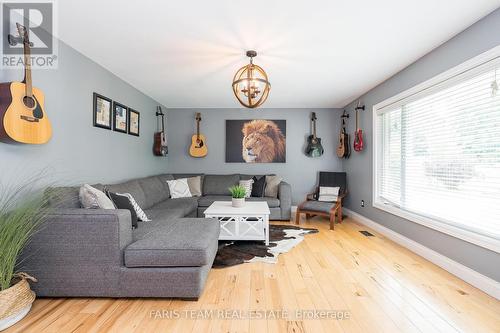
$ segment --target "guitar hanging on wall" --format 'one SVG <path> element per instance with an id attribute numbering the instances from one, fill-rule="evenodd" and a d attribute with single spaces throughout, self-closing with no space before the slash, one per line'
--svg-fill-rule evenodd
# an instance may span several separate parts
<path id="1" fill-rule="evenodd" d="M 191 145 L 189 151 L 190 155 L 193 157 L 204 157 L 207 155 L 208 151 L 205 138 L 204 135 L 200 134 L 200 129 L 201 115 L 200 113 L 196 113 L 196 122 L 197 130 L 196 134 L 192 136 Z"/>
<path id="2" fill-rule="evenodd" d="M 341 158 L 349 158 L 350 154 L 350 150 L 349 137 L 346 130 L 346 123 L 345 119 L 349 118 L 349 114 L 347 114 L 345 110 L 341 116 L 342 121 L 341 130 L 339 136 L 339 144 L 337 147 L 336 152 L 338 157 Z"/>
<path id="3" fill-rule="evenodd" d="M 166 140 L 164 121 L 164 114 L 160 106 L 159 107 L 158 105 L 156 114 L 157 120 L 158 131 L 154 133 L 154 141 L 153 152 L 155 156 L 166 156 L 168 153 L 168 148 Z M 158 120 L 162 124 L 158 126 Z"/>
<path id="4" fill-rule="evenodd" d="M 28 30 L 20 24 L 16 23 L 19 34 L 19 38 L 9 34 L 8 39 L 9 43 L 13 46 L 22 41 L 24 48 L 24 58 L 25 76 L 23 82 L 9 82 L 0 84 L 0 140 L 7 142 L 16 142 L 28 144 L 43 144 L 48 142 L 52 135 L 52 126 L 45 112 L 44 105 L 44 95 L 42 91 L 32 86 L 31 63 L 31 55 L 30 48 L 32 45 L 29 40 Z"/>
<path id="5" fill-rule="evenodd" d="M 358 117 L 358 113 L 360 110 L 364 111 L 365 109 L 365 105 L 361 106 L 358 100 L 358 103 L 355 109 L 356 115 L 356 129 L 354 134 L 354 138 L 353 147 L 356 152 L 360 152 L 362 151 L 364 147 L 362 130 L 359 128 Z"/>
<path id="6" fill-rule="evenodd" d="M 311 122 L 313 130 L 313 134 L 308 137 L 308 142 L 307 147 L 305 152 L 307 156 L 312 157 L 318 157 L 324 154 L 324 150 L 321 143 L 321 138 L 316 137 L 316 120 L 317 120 L 315 112 L 312 112 L 311 117 Z"/>

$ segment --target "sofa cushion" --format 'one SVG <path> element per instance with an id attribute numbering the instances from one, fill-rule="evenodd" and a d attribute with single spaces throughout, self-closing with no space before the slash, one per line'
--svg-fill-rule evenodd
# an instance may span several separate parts
<path id="1" fill-rule="evenodd" d="M 146 177 L 147 178 L 137 179 L 144 193 L 145 197 L 145 202 L 142 208 L 147 209 L 160 202 L 166 200 L 169 196 L 164 186 L 160 177 L 156 176 Z"/>
<path id="2" fill-rule="evenodd" d="M 198 205 L 198 198 L 194 197 L 187 197 L 189 198 L 184 198 L 168 199 L 150 208 L 152 210 L 167 210 L 171 209 L 182 210 L 184 216 L 188 215 L 195 211 Z"/>
<path id="3" fill-rule="evenodd" d="M 205 175 L 203 185 L 203 195 L 230 195 L 229 187 L 239 184 L 240 177 L 237 173 L 232 175 Z"/>
<path id="4" fill-rule="evenodd" d="M 165 267 L 196 266 L 211 265 L 213 257 L 218 248 L 219 224 L 216 219 L 184 218 L 173 220 L 166 224 L 159 226 L 151 233 L 147 234 L 142 238 L 129 245 L 125 250 L 124 260 L 127 267 Z"/>
<path id="5" fill-rule="evenodd" d="M 198 202 L 199 207 L 208 207 L 215 201 L 230 201 L 232 200 L 231 196 L 221 196 L 212 195 L 208 196 L 199 197 Z M 280 207 L 280 200 L 276 198 L 264 197 L 252 197 L 244 199 L 247 201 L 263 201 L 267 202 L 270 208 L 275 207 Z"/>
<path id="6" fill-rule="evenodd" d="M 132 180 L 123 183 L 110 185 L 105 186 L 108 191 L 115 193 L 130 193 L 140 207 L 146 209 L 147 206 L 144 204 L 146 203 L 145 194 L 141 186 L 140 185 L 138 180 Z"/>

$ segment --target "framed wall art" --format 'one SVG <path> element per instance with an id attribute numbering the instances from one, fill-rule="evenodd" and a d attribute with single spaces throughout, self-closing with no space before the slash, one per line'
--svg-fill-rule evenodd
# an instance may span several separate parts
<path id="1" fill-rule="evenodd" d="M 286 120 L 271 120 L 257 119 L 255 120 L 226 120 L 226 162 L 231 163 L 286 163 Z"/>
<path id="2" fill-rule="evenodd" d="M 111 99 L 94 92 L 93 95 L 93 126 L 97 127 L 111 130 L 112 126 L 112 103 Z"/>
<path id="3" fill-rule="evenodd" d="M 128 108 L 125 106 L 117 102 L 113 102 L 113 127 L 114 131 L 120 132 L 123 133 L 128 133 Z"/>

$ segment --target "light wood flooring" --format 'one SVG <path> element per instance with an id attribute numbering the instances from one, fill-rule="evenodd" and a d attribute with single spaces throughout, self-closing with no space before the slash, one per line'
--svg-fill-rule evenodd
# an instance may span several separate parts
<path id="1" fill-rule="evenodd" d="M 277 264 L 252 263 L 211 271 L 204 292 L 199 301 L 160 299 L 38 299 L 28 317 L 5 332 L 255 332 L 347 332 L 423 332 L 500 332 L 500 302 L 415 254 L 348 218 L 333 231 L 328 230 L 328 220 L 315 218 L 307 222 L 303 220 L 301 225 L 320 229 L 319 233 L 306 236 L 304 241 L 288 253 L 281 255 Z M 297 317 L 295 310 L 305 310 L 300 314 L 331 316 L 327 319 Z M 348 311 L 349 319 L 335 320 L 330 318 L 337 311 Z M 358 230 L 370 230 L 376 237 L 364 237 Z M 283 310 L 281 319 L 273 318 L 278 312 L 264 312 L 264 310 Z M 225 313 L 209 312 L 217 309 L 242 311 Z M 268 319 L 249 319 L 250 315 L 256 317 L 268 314 Z"/>

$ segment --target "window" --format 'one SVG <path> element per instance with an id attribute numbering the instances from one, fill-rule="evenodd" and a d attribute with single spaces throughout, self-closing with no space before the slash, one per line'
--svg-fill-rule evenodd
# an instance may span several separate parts
<path id="1" fill-rule="evenodd" d="M 485 247 L 500 252 L 500 53 L 497 48 L 456 68 L 374 107 L 375 152 L 374 157 L 374 206 Z"/>

